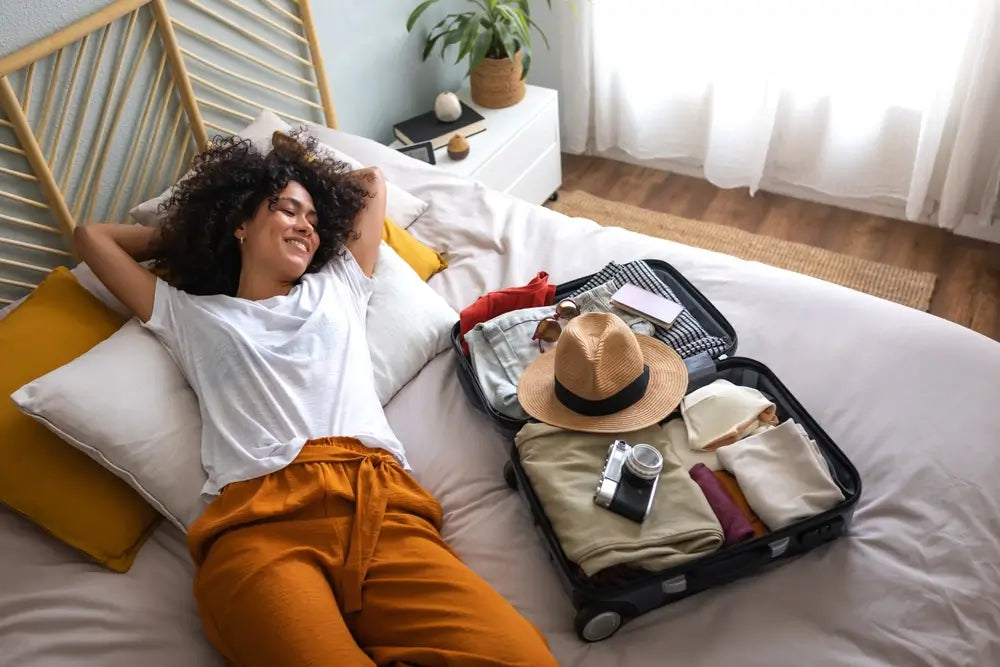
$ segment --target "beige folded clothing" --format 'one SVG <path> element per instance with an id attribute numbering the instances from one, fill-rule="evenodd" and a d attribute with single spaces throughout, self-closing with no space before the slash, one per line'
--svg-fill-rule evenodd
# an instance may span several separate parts
<path id="1" fill-rule="evenodd" d="M 704 495 L 669 447 L 657 442 L 663 434 L 658 426 L 622 435 L 630 445 L 645 443 L 657 447 L 664 456 L 663 467 L 651 510 L 645 521 L 639 524 L 594 504 L 593 496 L 613 435 L 580 433 L 538 423 L 525 425 L 515 438 L 522 464 L 567 556 L 589 576 L 613 565 L 627 564 L 653 571 L 666 569 L 714 552 L 723 545 L 723 531 Z"/>
<path id="2" fill-rule="evenodd" d="M 832 478 L 826 461 L 815 442 L 809 439 L 802 427 L 790 419 L 777 427 L 717 450 L 718 459 L 725 469 L 734 475 L 750 506 L 771 530 L 777 530 L 798 520 L 817 515 L 844 500 L 844 494 Z"/>
<path id="3" fill-rule="evenodd" d="M 774 426 L 778 424 L 774 404 L 757 389 L 735 385 L 728 381 L 719 379 L 686 395 L 680 404 L 682 416 L 687 427 L 689 447 L 697 450 L 710 451 L 722 446 L 730 444 L 757 432 L 763 426 Z"/>

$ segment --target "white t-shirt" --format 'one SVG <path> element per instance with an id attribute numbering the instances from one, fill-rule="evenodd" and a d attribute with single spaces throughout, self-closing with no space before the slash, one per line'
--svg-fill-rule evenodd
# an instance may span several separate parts
<path id="1" fill-rule="evenodd" d="M 404 450 L 388 424 L 377 396 L 366 338 L 365 315 L 375 280 L 366 276 L 350 252 L 335 258 L 318 272 L 306 274 L 288 295 L 255 301 L 221 295 L 195 296 L 176 289 L 157 279 L 152 316 L 144 325 L 156 335 L 178 364 L 198 397 L 203 424 L 201 454 L 208 479 L 202 493 L 216 495 L 229 483 L 259 477 L 289 465 L 310 437 L 353 436 L 368 446 L 388 450 L 408 469 Z"/>

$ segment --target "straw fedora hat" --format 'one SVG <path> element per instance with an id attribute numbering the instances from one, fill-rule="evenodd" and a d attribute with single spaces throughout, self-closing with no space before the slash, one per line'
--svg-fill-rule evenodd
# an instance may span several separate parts
<path id="1" fill-rule="evenodd" d="M 685 394 L 688 382 L 687 368 L 677 353 L 667 345 L 649 336 L 637 335 L 616 315 L 604 313 L 585 313 L 570 320 L 560 336 L 554 350 L 543 354 L 526 369 L 519 381 L 517 393 L 520 404 L 528 414 L 545 423 L 572 430 L 601 433 L 627 432 L 641 429 L 659 422 L 676 408 Z"/>

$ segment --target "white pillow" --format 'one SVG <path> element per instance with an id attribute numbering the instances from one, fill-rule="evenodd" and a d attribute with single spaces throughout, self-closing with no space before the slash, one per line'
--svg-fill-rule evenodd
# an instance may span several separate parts
<path id="1" fill-rule="evenodd" d="M 165 348 L 133 318 L 112 336 L 80 357 L 17 390 L 11 397 L 19 408 L 134 487 L 153 506 L 183 531 L 199 516 L 204 506 L 199 493 L 207 478 L 200 461 L 201 421 L 196 396 Z M 367 310 L 366 327 L 378 397 L 383 405 L 429 361 L 448 347 L 449 332 L 459 315 L 383 241 L 375 270 L 375 287 Z"/>
<path id="2" fill-rule="evenodd" d="M 366 329 L 379 401 L 384 405 L 434 357 L 448 348 L 451 328 L 459 318 L 458 313 L 438 294 L 386 243 L 382 242 L 375 270 L 375 287 L 368 306 Z"/>
<path id="3" fill-rule="evenodd" d="M 409 227 L 430 205 L 390 182 L 386 182 L 386 215 L 396 224 L 404 228 Z M 293 128 L 272 112 L 263 110 L 251 124 L 239 132 L 238 136 L 248 139 L 261 152 L 268 152 L 271 148 L 271 137 L 274 131 L 290 132 Z M 168 200 L 172 193 L 173 186 L 158 196 L 140 204 L 130 211 L 130 215 L 139 223 L 148 226 L 155 226 L 161 222 L 163 216 L 157 212 L 159 205 Z M 315 137 L 320 143 L 320 149 L 329 153 L 336 159 L 347 163 L 354 169 L 363 168 L 362 163 L 340 151 L 334 149 L 324 142 L 320 131 L 325 128 L 315 125 L 303 126 L 304 135 Z"/>
<path id="4" fill-rule="evenodd" d="M 197 399 L 173 360 L 156 338 L 133 318 L 113 335 L 73 361 L 18 389 L 11 397 L 20 409 L 128 483 L 169 520 L 183 530 L 200 515 L 203 507 L 199 494 L 207 479 L 200 457 L 201 421 Z"/>

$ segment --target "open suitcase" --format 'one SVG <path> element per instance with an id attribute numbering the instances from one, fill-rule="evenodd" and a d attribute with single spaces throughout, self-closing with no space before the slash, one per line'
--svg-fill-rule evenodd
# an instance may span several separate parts
<path id="1" fill-rule="evenodd" d="M 738 544 L 725 547 L 712 554 L 663 571 L 645 573 L 625 583 L 601 583 L 585 578 L 565 554 L 521 464 L 513 439 L 524 423 L 504 416 L 493 409 L 479 385 L 468 357 L 462 351 L 458 323 L 451 332 L 460 382 L 472 403 L 489 415 L 500 432 L 511 441 L 510 459 L 502 472 L 509 486 L 520 491 L 530 510 L 535 526 L 576 608 L 575 628 L 581 640 L 594 642 L 610 637 L 627 621 L 649 611 L 692 594 L 760 571 L 776 562 L 799 555 L 845 534 L 861 492 L 861 478 L 851 462 L 768 367 L 752 359 L 731 356 L 737 345 L 737 334 L 718 310 L 674 267 L 657 259 L 646 261 L 708 332 L 730 342 L 726 350 L 713 359 L 704 353 L 685 360 L 689 374 L 689 392 L 722 377 L 738 385 L 755 387 L 775 402 L 780 421 L 790 418 L 801 424 L 822 450 L 834 478 L 844 493 L 845 500 L 824 513 Z M 558 285 L 555 297 L 557 301 L 584 284 L 589 276 Z M 600 474 L 599 466 L 594 470 L 595 482 Z M 678 409 L 666 419 L 680 416 Z"/>

